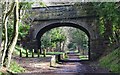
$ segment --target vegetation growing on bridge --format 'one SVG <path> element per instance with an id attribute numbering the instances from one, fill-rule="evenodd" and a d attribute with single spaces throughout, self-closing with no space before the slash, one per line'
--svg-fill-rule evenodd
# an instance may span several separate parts
<path id="1" fill-rule="evenodd" d="M 114 72 L 119 72 L 119 67 L 117 66 L 119 62 L 119 58 L 118 54 L 120 50 L 120 14 L 119 16 L 120 11 L 120 7 L 119 3 L 115 2 L 111 3 L 105 3 L 101 2 L 103 3 L 85 3 L 85 7 L 80 3 L 76 3 L 74 7 L 81 6 L 84 13 L 87 14 L 93 14 L 97 15 L 99 20 L 98 25 L 95 25 L 99 28 L 97 29 L 100 35 L 100 38 L 106 40 L 105 49 L 101 51 L 104 51 L 105 53 L 103 54 L 108 55 L 100 59 L 100 63 L 102 66 L 107 68 Z M 0 49 L 0 53 L 2 56 L 2 66 L 0 62 L 0 67 L 8 67 L 6 68 L 13 70 L 14 67 L 9 68 L 10 66 L 10 65 L 12 54 L 16 44 L 17 42 L 17 45 L 21 46 L 21 42 L 25 42 L 27 39 L 26 38 L 29 32 L 30 24 L 32 21 L 27 20 L 28 16 L 30 16 L 30 14 L 23 13 L 23 11 L 24 13 L 26 8 L 30 8 L 31 7 L 31 3 L 21 3 L 16 0 L 16 2 L 10 3 L 4 2 L 6 3 L 2 3 L 4 11 L 3 9 L 3 29 L 2 36 L 3 34 L 2 41 L 2 48 Z M 49 47 L 54 48 L 54 46 L 57 50 L 57 43 L 59 46 L 60 51 L 65 50 L 61 48 L 61 44 L 62 42 L 64 47 L 64 43 L 67 38 L 65 34 L 61 32 L 61 29 L 54 29 L 53 31 L 49 32 L 42 36 L 45 38 L 42 38 L 42 48 L 50 50 L 49 49 Z M 87 45 L 88 43 L 88 39 L 86 40 L 85 38 L 89 38 L 83 33 L 77 33 L 80 32 L 76 29 L 75 31 L 73 30 L 68 31 L 73 33 L 71 34 L 72 40 L 68 47 L 70 49 L 76 49 L 75 45 L 76 46 L 78 47 L 78 51 L 80 51 L 79 48 L 80 47 L 83 49 L 88 49 Z M 17 72 L 24 70 L 20 68 L 18 70 L 14 69 L 14 71 L 18 71 Z M 19 37 L 18 35 L 19 32 Z M 48 35 L 51 34 L 53 35 Z M 77 36 L 80 35 L 82 36 Z M 92 7 L 89 7 L 90 6 Z M 49 39 L 50 38 L 52 39 Z M 72 48 L 71 47 L 72 45 Z"/>

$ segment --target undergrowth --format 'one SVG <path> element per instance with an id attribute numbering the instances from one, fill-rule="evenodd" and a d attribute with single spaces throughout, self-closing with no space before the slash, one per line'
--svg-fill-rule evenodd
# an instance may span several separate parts
<path id="1" fill-rule="evenodd" d="M 14 73 L 20 73 L 25 71 L 26 70 L 17 63 L 18 62 L 12 61 L 10 66 L 10 70 Z"/>
<path id="2" fill-rule="evenodd" d="M 119 67 L 120 63 L 120 48 L 118 48 L 114 50 L 107 55 L 103 57 L 99 60 L 100 64 L 100 66 L 104 67 L 108 69 L 112 72 L 116 72 L 120 73 L 120 65 Z"/>

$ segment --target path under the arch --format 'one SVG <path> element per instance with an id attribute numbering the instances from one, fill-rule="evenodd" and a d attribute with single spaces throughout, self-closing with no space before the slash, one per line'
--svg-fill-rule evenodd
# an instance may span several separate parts
<path id="1" fill-rule="evenodd" d="M 88 64 L 91 63 L 87 61 L 85 62 L 63 62 L 59 64 L 55 64 L 57 65 L 54 67 L 50 67 L 50 57 L 47 57 L 43 58 L 45 57 L 37 58 L 26 58 L 14 57 L 13 59 L 19 63 L 20 65 L 26 69 L 25 73 L 20 73 L 17 75 L 26 75 L 26 73 L 30 74 L 30 75 L 34 74 L 32 75 L 36 75 L 43 74 L 41 75 L 45 74 L 47 75 L 47 74 L 51 75 L 58 74 L 58 75 L 62 73 L 63 74 L 67 74 L 65 73 L 72 75 L 83 73 L 106 73 L 110 72 L 104 69 L 94 65 L 95 66 Z M 78 59 L 78 57 L 74 56 L 69 56 L 71 60 L 72 59 Z"/>

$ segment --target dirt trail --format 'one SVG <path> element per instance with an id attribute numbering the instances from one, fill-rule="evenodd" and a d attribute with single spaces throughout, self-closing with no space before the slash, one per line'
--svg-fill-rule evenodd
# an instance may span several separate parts
<path id="1" fill-rule="evenodd" d="M 108 72 L 108 71 L 98 67 L 94 67 L 89 65 L 90 64 L 85 64 L 82 62 L 83 63 L 79 62 L 65 62 L 60 64 L 56 64 L 56 66 L 54 67 L 50 67 L 50 57 L 42 58 L 26 58 L 14 57 L 13 59 L 17 61 L 20 65 L 26 69 L 25 73 L 39 73 L 35 75 L 38 75 L 40 73 L 72 73 L 70 74 L 75 73 L 90 73 L 88 72 L 92 73 L 96 72 L 97 74 L 99 72 L 104 73 Z M 73 57 L 76 58 L 78 57 Z M 21 73 L 20 75 L 22 75 Z"/>

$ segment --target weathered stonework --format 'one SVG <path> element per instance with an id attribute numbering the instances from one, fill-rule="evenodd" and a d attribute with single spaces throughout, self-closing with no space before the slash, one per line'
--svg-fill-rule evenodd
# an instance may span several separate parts
<path id="1" fill-rule="evenodd" d="M 56 17 L 55 13 L 54 12 L 54 16 L 51 17 L 51 16 L 46 13 L 47 16 L 45 16 L 45 13 L 43 17 L 44 17 L 43 19 L 40 17 L 41 13 L 40 11 L 44 12 L 42 11 L 46 9 L 39 10 L 41 9 L 39 8 L 35 8 L 34 10 L 33 8 L 33 12 L 37 15 L 34 16 L 34 20 L 31 26 L 29 38 L 31 38 L 30 41 L 29 45 L 30 44 L 32 44 L 32 47 L 30 49 L 34 48 L 34 49 L 38 50 L 36 49 L 41 49 L 41 43 L 40 39 L 43 34 L 47 31 L 53 28 L 63 26 L 68 26 L 78 28 L 83 31 L 88 35 L 89 39 L 89 54 L 91 59 L 93 60 L 99 57 L 103 52 L 104 44 L 104 40 L 101 40 L 99 33 L 98 28 L 97 22 L 98 20 L 96 16 L 88 16 L 84 15 L 84 17 L 82 14 L 78 16 L 78 12 L 76 16 L 75 14 L 74 17 L 70 17 L 72 16 L 65 18 L 67 17 L 61 17 L 62 14 Z M 51 11 L 47 12 L 50 13 L 50 12 Z M 51 10 L 53 10 L 52 8 Z M 71 15 L 73 15 L 72 13 Z"/>

